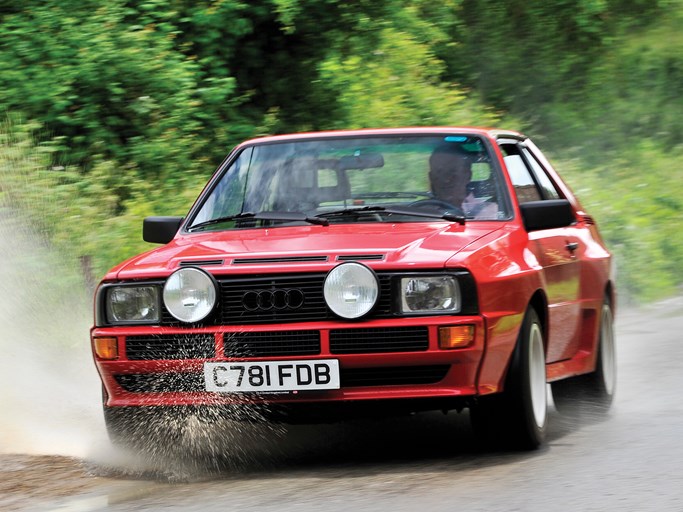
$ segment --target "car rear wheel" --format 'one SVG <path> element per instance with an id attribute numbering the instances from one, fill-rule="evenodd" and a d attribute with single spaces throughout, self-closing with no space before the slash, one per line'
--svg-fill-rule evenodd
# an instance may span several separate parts
<path id="1" fill-rule="evenodd" d="M 597 356 L 596 369 L 591 373 L 555 382 L 552 385 L 553 398 L 555 405 L 559 412 L 569 414 L 588 412 L 595 414 L 605 414 L 610 409 L 616 388 L 616 353 L 613 316 L 612 308 L 609 300 L 606 298 L 601 309 L 599 336 L 597 348 Z"/>
<path id="2" fill-rule="evenodd" d="M 477 404 L 470 408 L 470 415 L 473 427 L 478 436 L 485 441 L 517 448 L 534 449 L 544 442 L 547 423 L 547 386 L 543 329 L 536 311 L 530 307 L 526 313 L 505 382 L 504 393 L 482 398 Z"/>

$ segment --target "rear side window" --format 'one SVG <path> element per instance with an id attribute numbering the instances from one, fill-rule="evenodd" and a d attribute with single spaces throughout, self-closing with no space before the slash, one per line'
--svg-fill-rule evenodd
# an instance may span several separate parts
<path id="1" fill-rule="evenodd" d="M 560 199 L 560 194 L 548 176 L 546 172 L 530 151 L 526 148 L 522 147 L 522 152 L 525 157 L 527 162 L 529 163 L 536 178 L 543 194 L 543 199 Z"/>
<path id="2" fill-rule="evenodd" d="M 499 144 L 519 203 L 543 200 L 560 199 L 560 194 L 542 166 L 530 152 L 522 145 L 518 143 L 506 142 Z"/>
<path id="3" fill-rule="evenodd" d="M 519 147 L 515 144 L 501 144 L 501 149 L 503 153 L 506 166 L 516 195 L 519 203 L 542 200 L 542 196 L 529 168 L 522 157 Z"/>

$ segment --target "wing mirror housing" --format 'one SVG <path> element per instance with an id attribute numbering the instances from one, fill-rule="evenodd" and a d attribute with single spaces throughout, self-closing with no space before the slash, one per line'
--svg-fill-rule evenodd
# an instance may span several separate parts
<path id="1" fill-rule="evenodd" d="M 166 244 L 172 241 L 179 229 L 184 218 L 172 216 L 159 216 L 155 217 L 148 217 L 143 220 L 143 240 L 152 243 Z"/>
<path id="2" fill-rule="evenodd" d="M 576 219 L 571 205 L 569 201 L 565 199 L 534 201 L 520 204 L 520 208 L 525 228 L 529 232 L 533 231 L 565 227 L 569 226 L 575 223 Z"/>

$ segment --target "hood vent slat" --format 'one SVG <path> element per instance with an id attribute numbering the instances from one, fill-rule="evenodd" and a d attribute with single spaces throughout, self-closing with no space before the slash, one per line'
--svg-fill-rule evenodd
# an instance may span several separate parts
<path id="1" fill-rule="evenodd" d="M 337 261 L 379 261 L 384 260 L 384 254 L 364 254 L 362 255 L 341 255 L 336 257 Z"/>
<path id="2" fill-rule="evenodd" d="M 236 258 L 231 261 L 233 265 L 255 264 L 272 263 L 297 263 L 320 262 L 326 262 L 329 258 L 326 256 L 301 256 L 299 257 L 268 257 L 246 258 Z"/>
<path id="3" fill-rule="evenodd" d="M 194 260 L 196 261 L 190 260 L 182 261 L 179 263 L 179 267 L 200 266 L 216 266 L 224 264 L 224 260 L 220 259 L 215 260 Z"/>

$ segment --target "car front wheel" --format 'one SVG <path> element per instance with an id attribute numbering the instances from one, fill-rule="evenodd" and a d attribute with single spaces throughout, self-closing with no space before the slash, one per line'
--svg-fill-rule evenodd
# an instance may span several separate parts
<path id="1" fill-rule="evenodd" d="M 471 421 L 476 433 L 488 442 L 503 443 L 508 446 L 529 449 L 535 449 L 544 442 L 547 423 L 547 384 L 545 362 L 545 352 L 543 328 L 536 312 L 531 306 L 526 313 L 505 382 L 504 393 L 481 398 L 470 410 Z"/>

